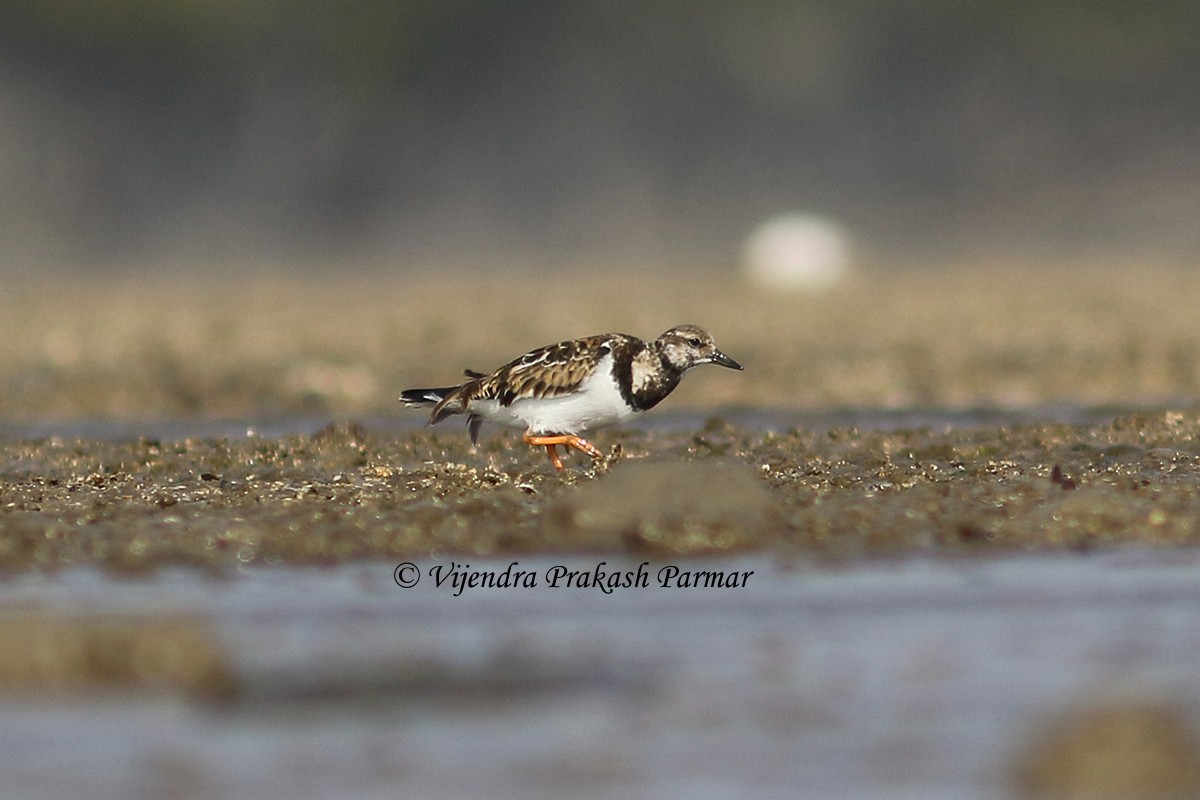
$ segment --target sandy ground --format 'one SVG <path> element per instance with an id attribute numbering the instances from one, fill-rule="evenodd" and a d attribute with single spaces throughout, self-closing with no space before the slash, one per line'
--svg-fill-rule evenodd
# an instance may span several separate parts
<path id="1" fill-rule="evenodd" d="M 998 268 L 953 273 L 915 270 L 861 274 L 824 295 L 773 295 L 715 276 L 456 276 L 243 279 L 18 285 L 4 295 L 0 355 L 5 419 L 17 421 L 122 420 L 245 417 L 329 419 L 292 436 L 168 440 L 138 435 L 119 440 L 54 436 L 6 443 L 0 465 L 0 565 L 13 569 L 97 562 L 124 571 L 163 565 L 305 564 L 430 552 L 633 551 L 698 554 L 766 549 L 838 557 L 923 551 L 1090 547 L 1108 543 L 1191 544 L 1200 536 L 1200 415 L 1195 404 L 1200 347 L 1194 300 L 1200 296 L 1200 271 Z M 573 335 L 614 329 L 649 335 L 682 320 L 704 324 L 747 370 L 697 369 L 664 407 L 696 412 L 692 431 L 611 430 L 593 437 L 610 457 L 594 465 L 575 455 L 563 476 L 510 433 L 491 430 L 475 451 L 458 423 L 388 432 L 354 424 L 357 415 L 413 420 L 395 400 L 400 388 L 451 381 L 463 368 L 490 369 L 529 347 Z M 735 409 L 919 408 L 948 412 L 959 407 L 1079 409 L 1098 405 L 1119 409 L 1100 423 L 1066 426 L 1049 411 L 1043 423 L 902 430 L 738 427 L 725 419 Z"/>
<path id="2" fill-rule="evenodd" d="M 451 382 L 466 368 L 488 370 L 535 346 L 575 336 L 615 330 L 651 338 L 675 323 L 693 322 L 712 330 L 721 348 L 748 367 L 740 376 L 710 370 L 693 374 L 669 401 L 669 408 L 988 407 L 1179 405 L 1200 397 L 1200 332 L 1195 325 L 1200 269 L 1000 267 L 863 271 L 824 294 L 781 294 L 757 290 L 734 278 L 701 274 L 427 275 L 363 274 L 295 276 L 93 279 L 9 281 L 0 297 L 0 420 L 328 415 L 332 419 L 401 414 L 395 399 L 402 388 Z"/>
<path id="3" fill-rule="evenodd" d="M 997 552 L 1002 548 L 1088 548 L 1115 544 L 1180 545 L 1200 543 L 1200 417 L 1167 411 L 1152 417 L 1128 416 L 1103 425 L 1027 425 L 945 431 L 794 430 L 780 435 L 741 430 L 715 419 L 694 433 L 612 432 L 610 456 L 595 466 L 574 455 L 563 475 L 513 437 L 491 436 L 474 452 L 462 430 L 424 430 L 393 437 L 342 424 L 305 437 L 114 442 L 45 440 L 6 447 L 0 491 L 0 567 L 48 569 L 93 562 L 124 572 L 177 564 L 222 568 L 250 564 L 325 564 L 360 558 L 390 558 L 435 553 L 627 552 L 654 555 L 724 554 L 758 550 L 839 558 L 926 552 Z"/>

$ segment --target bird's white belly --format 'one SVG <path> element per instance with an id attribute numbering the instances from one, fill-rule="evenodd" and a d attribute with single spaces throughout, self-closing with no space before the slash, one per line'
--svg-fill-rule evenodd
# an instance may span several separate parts
<path id="1" fill-rule="evenodd" d="M 492 400 L 471 402 L 470 410 L 493 422 L 514 427 L 525 428 L 534 433 L 544 434 L 549 433 L 579 434 L 615 423 L 633 416 L 636 412 L 626 404 L 612 376 L 610 356 L 603 360 L 596 370 L 581 386 L 579 390 L 571 394 L 550 398 L 517 399 L 507 408 Z"/>

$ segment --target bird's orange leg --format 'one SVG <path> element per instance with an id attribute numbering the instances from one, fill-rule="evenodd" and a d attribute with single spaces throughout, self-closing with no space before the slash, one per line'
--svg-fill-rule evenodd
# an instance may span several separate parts
<path id="1" fill-rule="evenodd" d="M 584 453 L 594 459 L 604 458 L 602 452 L 586 440 L 574 435 L 567 434 L 561 435 L 536 435 L 526 432 L 522 437 L 524 442 L 532 446 L 546 446 L 550 459 L 556 470 L 562 471 L 563 467 L 562 463 L 557 455 L 555 447 L 559 445 L 572 448 Z"/>

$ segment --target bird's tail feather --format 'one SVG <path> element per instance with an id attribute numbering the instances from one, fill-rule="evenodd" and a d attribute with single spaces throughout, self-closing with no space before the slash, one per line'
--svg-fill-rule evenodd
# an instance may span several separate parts
<path id="1" fill-rule="evenodd" d="M 399 397 L 406 407 L 417 407 L 429 405 L 435 405 L 441 402 L 455 390 L 462 388 L 462 385 L 448 387 L 434 388 L 420 388 L 404 390 Z M 471 380 L 477 380 L 483 378 L 485 374 L 467 368 L 463 373 L 465 377 Z"/>
<path id="2" fill-rule="evenodd" d="M 420 388 L 404 390 L 400 396 L 401 402 L 407 407 L 416 407 L 434 405 L 440 402 L 452 391 L 457 387 L 444 387 L 442 388 Z"/>
<path id="3" fill-rule="evenodd" d="M 435 424 L 452 415 L 467 412 L 467 403 L 465 391 L 473 384 L 486 376 L 482 373 L 467 369 L 463 375 L 469 379 L 466 383 L 451 387 L 410 389 L 402 391 L 399 399 L 407 407 L 433 406 L 430 423 Z M 476 442 L 482 419 L 474 414 L 469 414 L 468 423 L 473 443 Z"/>
<path id="4" fill-rule="evenodd" d="M 463 413 L 467 410 L 462 398 L 461 386 L 438 388 L 422 388 L 405 390 L 401 393 L 400 400 L 407 407 L 426 407 L 433 406 L 429 425 L 437 424 L 451 415 Z"/>

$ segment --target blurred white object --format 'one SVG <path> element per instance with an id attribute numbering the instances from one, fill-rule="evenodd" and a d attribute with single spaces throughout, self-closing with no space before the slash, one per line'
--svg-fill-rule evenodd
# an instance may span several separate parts
<path id="1" fill-rule="evenodd" d="M 747 239 L 744 256 L 744 270 L 752 282 L 764 288 L 800 290 L 820 290 L 836 284 L 846 273 L 850 258 L 848 236 L 840 226 L 831 220 L 817 215 L 796 213 L 775 216 L 762 223 Z"/>

